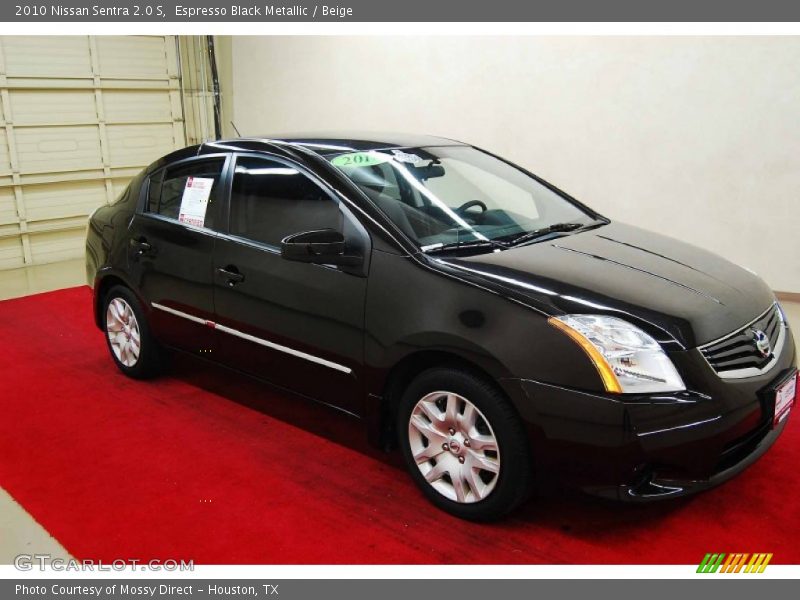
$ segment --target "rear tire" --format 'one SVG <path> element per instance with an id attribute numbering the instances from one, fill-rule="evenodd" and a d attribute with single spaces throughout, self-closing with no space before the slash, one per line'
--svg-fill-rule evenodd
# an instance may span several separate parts
<path id="1" fill-rule="evenodd" d="M 125 375 L 137 379 L 147 379 L 156 376 L 161 370 L 163 351 L 152 335 L 140 302 L 131 289 L 118 285 L 111 288 L 104 298 L 102 315 L 108 349 L 116 365 Z"/>
<path id="2" fill-rule="evenodd" d="M 411 382 L 400 401 L 397 416 L 397 431 L 405 461 L 413 479 L 431 502 L 443 510 L 460 518 L 477 521 L 495 520 L 509 513 L 529 496 L 532 482 L 531 459 L 525 430 L 516 411 L 502 392 L 489 382 L 466 371 L 450 368 L 433 368 L 422 373 Z"/>

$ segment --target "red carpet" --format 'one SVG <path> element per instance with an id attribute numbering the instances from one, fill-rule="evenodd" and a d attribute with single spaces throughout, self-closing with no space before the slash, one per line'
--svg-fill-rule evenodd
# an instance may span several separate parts
<path id="1" fill-rule="evenodd" d="M 650 506 L 608 504 L 574 495 L 534 500 L 507 521 L 491 525 L 470 525 L 447 516 L 428 505 L 399 465 L 399 456 L 386 456 L 367 447 L 358 423 L 321 405 L 279 395 L 260 384 L 189 359 L 177 360 L 169 375 L 148 384 L 128 380 L 117 371 L 107 353 L 102 334 L 92 325 L 88 290 L 77 288 L 0 303 L 0 484 L 76 557 L 96 560 L 170 558 L 220 563 L 698 563 L 707 551 L 774 552 L 774 563 L 800 563 L 800 513 L 796 510 L 800 489 L 800 417 L 793 415 L 781 439 L 756 466 L 720 488 L 690 499 Z"/>

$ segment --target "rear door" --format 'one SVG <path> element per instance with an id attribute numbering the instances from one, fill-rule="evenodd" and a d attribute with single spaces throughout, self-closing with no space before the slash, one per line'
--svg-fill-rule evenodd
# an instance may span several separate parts
<path id="1" fill-rule="evenodd" d="M 168 345 L 207 357 L 213 352 L 215 337 L 207 322 L 213 319 L 213 276 L 212 259 L 217 227 L 222 214 L 220 210 L 227 164 L 229 159 L 226 154 L 192 158 L 175 163 L 151 175 L 142 208 L 134 217 L 129 228 L 129 271 L 137 288 L 150 308 L 151 325 L 157 338 Z"/>
<path id="2" fill-rule="evenodd" d="M 229 203 L 229 223 L 227 235 L 220 235 L 216 245 L 214 261 L 214 299 L 219 340 L 219 356 L 230 366 L 255 374 L 278 385 L 358 414 L 362 411 L 363 394 L 362 382 L 364 308 L 367 282 L 364 272 L 359 275 L 338 267 L 289 261 L 281 257 L 280 242 L 285 236 L 304 231 L 329 228 L 344 232 L 347 242 L 369 256 L 369 237 L 365 229 L 325 186 L 301 166 L 281 159 L 239 154 L 231 171 L 232 182 Z"/>

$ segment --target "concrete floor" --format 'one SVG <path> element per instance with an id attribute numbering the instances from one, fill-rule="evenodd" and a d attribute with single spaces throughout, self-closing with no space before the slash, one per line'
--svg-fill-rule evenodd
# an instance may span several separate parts
<path id="1" fill-rule="evenodd" d="M 20 554 L 49 554 L 54 558 L 69 558 L 67 551 L 43 528 L 6 492 L 0 487 L 0 564 L 12 564 L 14 557 Z M 0 300 L 86 284 L 83 258 L 57 263 L 7 271 L 0 271 Z M 781 302 L 794 332 L 800 332 L 800 303 Z M 800 335 L 795 340 L 800 349 Z"/>
<path id="2" fill-rule="evenodd" d="M 16 556 L 21 554 L 34 555 L 32 554 L 48 555 L 52 558 L 67 559 L 71 558 L 68 552 L 27 512 L 4 490 L 0 487 L 0 564 L 13 564 Z"/>

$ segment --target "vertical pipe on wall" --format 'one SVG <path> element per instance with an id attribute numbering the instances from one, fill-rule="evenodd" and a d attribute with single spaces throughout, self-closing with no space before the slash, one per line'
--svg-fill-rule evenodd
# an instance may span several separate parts
<path id="1" fill-rule="evenodd" d="M 202 36 L 196 36 L 196 40 L 198 48 L 196 56 L 200 60 L 198 65 L 200 81 L 200 93 L 202 100 L 203 121 L 202 140 L 204 142 L 210 140 L 209 114 L 207 76 L 207 56 L 204 45 Z"/>
<path id="2" fill-rule="evenodd" d="M 179 94 L 183 119 L 183 127 L 184 143 L 190 143 L 191 137 L 188 126 L 187 110 L 185 98 L 184 65 L 183 67 L 183 51 L 181 45 L 181 36 L 175 36 L 175 43 L 177 55 L 177 60 L 178 74 L 180 85 L 180 94 Z"/>
<path id="3" fill-rule="evenodd" d="M 221 136 L 221 124 L 222 120 L 221 109 L 221 100 L 219 78 L 216 58 L 216 54 L 213 34 L 206 36 L 206 43 L 209 59 L 209 63 L 211 72 L 213 100 L 214 114 L 214 122 L 215 136 L 218 140 Z"/>

